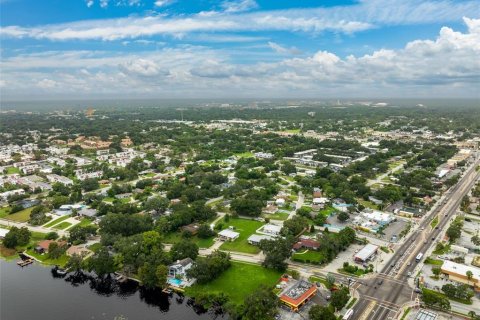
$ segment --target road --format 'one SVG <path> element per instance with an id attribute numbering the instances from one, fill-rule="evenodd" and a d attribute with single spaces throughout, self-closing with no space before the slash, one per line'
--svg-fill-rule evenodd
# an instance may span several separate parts
<path id="1" fill-rule="evenodd" d="M 378 176 L 374 179 L 370 180 L 367 182 L 367 186 L 371 186 L 375 184 L 385 184 L 383 183 L 385 182 L 381 181 L 389 175 L 403 168 L 405 163 L 402 162 L 402 163 L 395 167 L 389 170 L 385 173 Z"/>
<path id="2" fill-rule="evenodd" d="M 63 236 L 67 236 L 69 235 L 68 231 L 60 230 L 54 230 L 40 226 L 34 226 L 27 223 L 15 222 L 8 220 L 4 219 L 0 219 L 0 224 L 12 227 L 14 226 L 19 228 L 24 227 L 26 227 L 31 231 L 43 233 L 48 233 L 54 231 L 62 237 Z"/>
<path id="3" fill-rule="evenodd" d="M 425 253 L 439 236 L 458 208 L 464 195 L 472 188 L 480 173 L 475 170 L 480 161 L 476 160 L 474 165 L 469 168 L 459 182 L 446 193 L 445 199 L 424 218 L 416 231 L 411 234 L 396 252 L 389 263 L 372 279 L 364 280 L 364 284 L 355 283 L 354 288 L 358 291 L 360 298 L 355 308 L 353 319 L 372 320 L 394 319 L 401 310 L 403 304 L 420 298 L 408 284 L 409 272 L 414 274 L 417 269 L 417 263 L 415 259 L 419 252 Z M 432 229 L 430 225 L 432 219 L 438 215 L 439 219 L 438 228 Z M 383 283 L 379 284 L 382 279 Z"/>

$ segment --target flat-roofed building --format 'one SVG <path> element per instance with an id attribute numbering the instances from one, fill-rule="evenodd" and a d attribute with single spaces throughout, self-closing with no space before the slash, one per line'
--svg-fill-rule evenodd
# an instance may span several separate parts
<path id="1" fill-rule="evenodd" d="M 375 256 L 377 252 L 379 247 L 375 245 L 371 244 L 367 244 L 367 245 L 354 255 L 354 261 L 364 263 L 370 260 Z"/>
<path id="2" fill-rule="evenodd" d="M 480 268 L 475 267 L 457 263 L 452 261 L 446 260 L 441 267 L 441 272 L 448 277 L 449 280 L 461 283 L 466 284 L 473 287 L 476 292 L 480 292 Z M 471 277 L 470 280 L 466 273 L 470 271 L 471 273 Z"/>
<path id="3" fill-rule="evenodd" d="M 298 281 L 294 279 L 289 279 L 285 288 L 280 294 L 280 301 L 285 305 L 291 308 L 292 311 L 297 311 L 317 293 L 317 289 L 316 285 L 304 280 L 300 280 Z"/>
<path id="4" fill-rule="evenodd" d="M 233 241 L 238 238 L 240 234 L 239 233 L 229 229 L 226 229 L 219 232 L 218 235 L 221 241 Z"/>

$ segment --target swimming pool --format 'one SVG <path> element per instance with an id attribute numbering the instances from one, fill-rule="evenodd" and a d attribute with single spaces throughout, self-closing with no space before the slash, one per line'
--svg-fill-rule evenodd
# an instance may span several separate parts
<path id="1" fill-rule="evenodd" d="M 180 287 L 180 285 L 181 285 L 183 281 L 179 279 L 173 278 L 169 278 L 168 281 L 171 285 L 175 286 Z"/>

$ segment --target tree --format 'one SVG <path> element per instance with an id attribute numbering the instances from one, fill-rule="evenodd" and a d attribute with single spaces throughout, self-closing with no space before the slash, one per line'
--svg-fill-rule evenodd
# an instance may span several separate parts
<path id="1" fill-rule="evenodd" d="M 30 214 L 30 216 L 29 223 L 33 225 L 42 225 L 46 223 L 50 218 L 46 216 L 45 212 L 48 212 L 48 208 L 42 205 L 33 208 Z"/>
<path id="2" fill-rule="evenodd" d="M 58 238 L 59 236 L 57 232 L 52 231 L 52 232 L 47 233 L 45 237 L 46 240 L 54 240 Z"/>
<path id="3" fill-rule="evenodd" d="M 139 215 L 135 214 L 131 215 L 125 214 L 116 214 L 110 213 L 105 216 L 101 221 L 99 225 L 101 229 L 101 233 L 119 234 L 123 236 L 128 236 L 148 231 L 153 229 L 153 222 L 151 217 L 147 215 Z"/>
<path id="4" fill-rule="evenodd" d="M 199 238 L 206 239 L 211 237 L 215 235 L 215 232 L 211 229 L 209 225 L 205 224 L 203 224 L 199 226 L 197 235 Z"/>
<path id="5" fill-rule="evenodd" d="M 341 289 L 333 292 L 331 298 L 331 305 L 336 309 L 334 310 L 339 310 L 343 308 L 346 304 L 348 301 L 350 297 L 349 295 L 349 291 L 347 287 L 342 287 Z"/>
<path id="6" fill-rule="evenodd" d="M 437 307 L 444 310 L 450 310 L 451 307 L 448 298 L 444 297 L 440 295 L 435 292 L 428 290 L 424 290 L 423 289 L 421 298 L 427 306 L 432 307 Z"/>
<path id="7" fill-rule="evenodd" d="M 231 209 L 238 215 L 255 216 L 260 216 L 263 206 L 264 206 L 263 201 L 254 199 L 238 198 L 235 199 L 230 203 Z"/>
<path id="8" fill-rule="evenodd" d="M 138 274 L 140 279 L 142 283 L 145 287 L 150 288 L 161 287 L 161 288 L 165 287 L 167 282 L 168 269 L 165 265 L 159 264 L 161 265 L 156 265 L 155 261 L 146 261 L 143 266 L 139 268 Z"/>
<path id="9" fill-rule="evenodd" d="M 83 257 L 75 253 L 70 257 L 65 266 L 67 270 L 74 271 L 72 272 L 78 273 L 82 270 L 83 258 Z"/>
<path id="10" fill-rule="evenodd" d="M 169 202 L 167 198 L 161 197 L 155 197 L 148 199 L 145 204 L 145 210 L 150 211 L 154 211 L 157 213 L 163 212 L 168 208 Z"/>
<path id="11" fill-rule="evenodd" d="M 57 259 L 61 257 L 64 254 L 66 249 L 64 245 L 59 245 L 59 243 L 54 241 L 49 244 L 48 251 L 48 257 L 51 259 Z"/>
<path id="12" fill-rule="evenodd" d="M 179 242 L 175 243 L 172 247 L 170 251 L 172 259 L 173 260 L 180 260 L 186 258 L 190 258 L 194 261 L 198 255 L 199 249 L 198 245 L 188 240 L 182 240 Z"/>
<path id="13" fill-rule="evenodd" d="M 84 226 L 77 225 L 69 229 L 69 241 L 73 243 L 81 243 L 86 241 L 88 237 L 95 235 L 97 230 L 97 226 L 91 225 Z"/>
<path id="14" fill-rule="evenodd" d="M 89 178 L 82 181 L 81 184 L 80 183 L 82 189 L 87 192 L 95 190 L 99 188 L 100 186 L 97 179 L 93 178 Z"/>
<path id="15" fill-rule="evenodd" d="M 350 216 L 349 216 L 348 212 L 341 211 L 337 216 L 338 220 L 339 220 L 343 222 L 348 220 Z"/>
<path id="16" fill-rule="evenodd" d="M 295 166 L 288 161 L 283 161 L 281 166 L 281 170 L 287 175 L 291 174 L 292 173 L 296 173 L 297 171 Z"/>
<path id="17" fill-rule="evenodd" d="M 277 296 L 273 293 L 272 289 L 262 284 L 259 288 L 245 298 L 244 302 L 245 308 L 245 313 L 243 319 L 250 320 L 267 320 L 274 319 L 277 312 L 278 302 Z"/>
<path id="18" fill-rule="evenodd" d="M 432 273 L 434 274 L 436 278 L 438 278 L 441 272 L 441 268 L 439 267 L 433 267 L 432 269 Z"/>
<path id="19" fill-rule="evenodd" d="M 318 305 L 313 305 L 309 311 L 309 319 L 312 320 L 336 320 L 335 314 L 327 307 L 325 307 Z"/>
<path id="20" fill-rule="evenodd" d="M 103 278 L 104 276 L 114 272 L 115 270 L 114 260 L 113 258 L 105 247 L 102 247 L 90 258 L 88 263 L 89 271 L 94 271 L 99 277 Z"/>
<path id="21" fill-rule="evenodd" d="M 265 259 L 262 265 L 267 268 L 270 268 L 281 271 L 285 271 L 287 266 L 285 260 L 289 258 L 291 254 L 292 240 L 279 237 L 279 238 L 271 240 L 267 240 L 265 239 L 260 241 L 260 247 L 265 255 Z"/>
<path id="22" fill-rule="evenodd" d="M 468 270 L 466 273 L 467 278 L 468 280 L 468 284 L 470 284 L 471 279 L 472 281 L 473 275 L 472 271 Z"/>
<path id="23" fill-rule="evenodd" d="M 330 273 L 328 273 L 326 277 L 326 282 L 327 280 L 328 288 L 326 289 L 330 289 L 334 285 L 336 280 L 334 276 Z"/>
<path id="24" fill-rule="evenodd" d="M 296 236 L 302 232 L 307 226 L 308 228 L 308 221 L 306 218 L 299 216 L 293 216 L 292 218 L 285 221 L 284 222 L 281 232 L 283 235 L 287 235 Z"/>
<path id="25" fill-rule="evenodd" d="M 18 228 L 14 226 L 10 230 L 5 236 L 3 240 L 3 245 L 8 248 L 14 248 L 17 246 L 23 246 L 28 244 L 30 240 L 31 232 L 26 227 Z"/>
<path id="26" fill-rule="evenodd" d="M 204 284 L 209 282 L 215 279 L 223 272 L 230 267 L 231 263 L 229 254 L 221 251 L 216 250 L 205 258 L 198 258 L 194 265 L 187 272 L 187 276 L 190 278 L 196 278 L 199 284 Z"/>
<path id="27" fill-rule="evenodd" d="M 474 235 L 471 239 L 472 243 L 473 243 L 477 246 L 480 246 L 480 236 L 478 235 Z"/>

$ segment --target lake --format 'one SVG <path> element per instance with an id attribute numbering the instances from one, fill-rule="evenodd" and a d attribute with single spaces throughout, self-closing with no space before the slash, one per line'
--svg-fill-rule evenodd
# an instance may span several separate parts
<path id="1" fill-rule="evenodd" d="M 28 320 L 32 319 L 51 320 L 75 320 L 79 319 L 104 320 L 160 319 L 164 320 L 215 319 L 226 319 L 226 316 L 219 315 L 194 307 L 192 301 L 186 297 L 175 294 L 169 296 L 158 290 L 146 290 L 132 280 L 120 285 L 113 281 L 100 281 L 92 276 L 83 274 L 79 276 L 68 275 L 63 278 L 55 276 L 51 271 L 51 267 L 35 264 L 22 268 L 16 265 L 15 261 L 8 262 L 0 259 L 0 320 Z"/>

